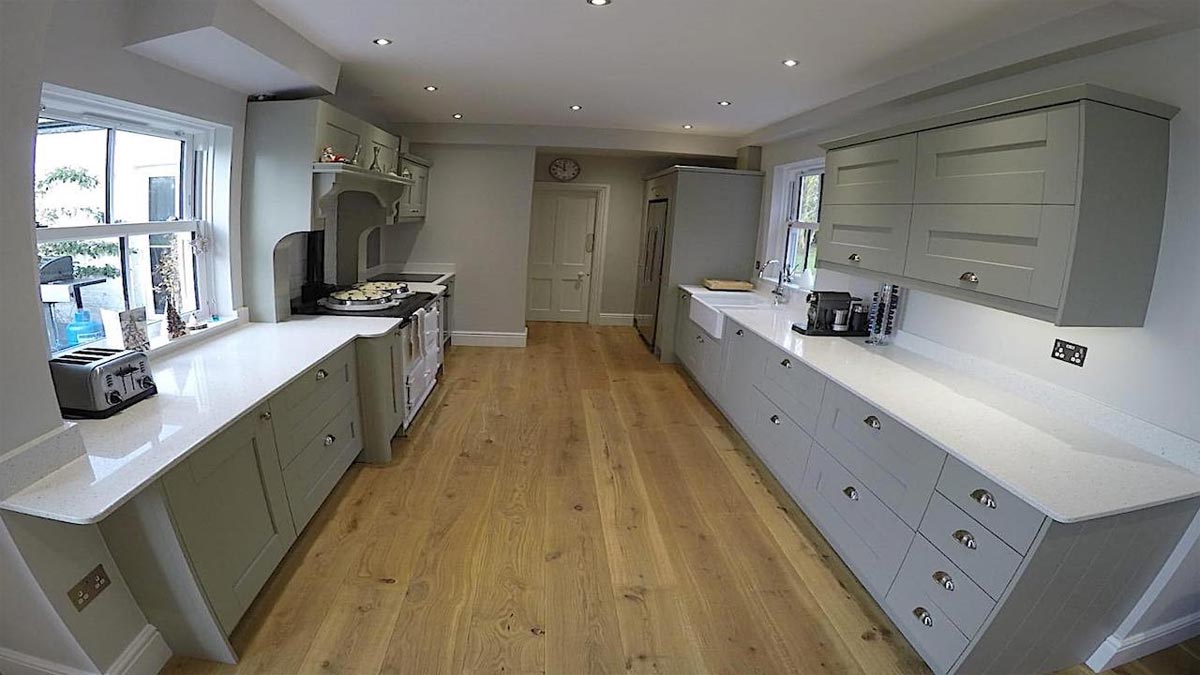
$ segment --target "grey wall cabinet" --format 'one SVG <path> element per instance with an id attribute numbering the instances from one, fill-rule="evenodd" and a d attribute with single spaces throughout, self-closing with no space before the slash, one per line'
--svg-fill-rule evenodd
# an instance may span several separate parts
<path id="1" fill-rule="evenodd" d="M 818 251 L 820 265 L 1031 316 L 1065 326 L 1142 326 L 1156 269 L 1165 200 L 1169 123 L 1177 108 L 1091 85 L 1078 85 L 970 109 L 919 122 L 825 144 L 827 180 Z M 912 147 L 912 171 L 905 171 L 908 148 Z M 911 179 L 907 193 L 897 182 Z"/>
<path id="2" fill-rule="evenodd" d="M 175 526 L 208 601 L 226 634 L 230 633 L 295 539 L 296 533 L 285 491 L 268 407 L 264 407 L 244 417 L 193 454 L 164 477 L 163 484 Z"/>
<path id="3" fill-rule="evenodd" d="M 1069 667 L 1086 659 L 1129 613 L 1199 509 L 1200 498 L 1077 523 L 1059 523 L 928 441 L 902 419 L 891 417 L 738 323 L 726 318 L 717 389 L 705 383 L 700 357 L 690 354 L 683 361 L 783 489 L 790 495 L 936 673 L 1036 673 Z"/>
<path id="4" fill-rule="evenodd" d="M 427 200 L 429 176 L 431 163 L 427 160 L 409 155 L 401 159 L 401 176 L 412 178 L 413 183 L 404 188 L 400 201 L 396 204 L 396 219 L 401 220 L 417 220 L 425 218 L 427 213 Z"/>

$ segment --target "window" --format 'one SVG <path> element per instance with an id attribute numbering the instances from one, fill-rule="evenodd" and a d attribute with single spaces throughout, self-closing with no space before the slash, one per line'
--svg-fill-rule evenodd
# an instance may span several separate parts
<path id="1" fill-rule="evenodd" d="M 786 217 L 787 233 L 785 244 L 784 264 L 789 278 L 816 267 L 817 235 L 821 202 L 821 193 L 823 178 L 823 169 L 814 169 L 806 172 L 800 171 L 795 172 L 788 184 L 788 196 Z"/>
<path id="2" fill-rule="evenodd" d="M 207 149 L 211 144 L 211 130 L 175 121 L 172 116 L 93 97 L 79 98 L 51 92 L 44 94 L 35 147 L 35 230 L 40 264 L 70 256 L 70 263 L 59 259 L 58 278 L 45 274 L 42 295 L 47 334 L 53 352 L 105 337 L 101 325 L 103 312 L 145 307 L 151 336 L 161 333 L 168 305 L 173 303 L 182 318 L 212 313 L 205 291 L 212 286 L 203 257 L 210 227 L 205 196 L 210 167 Z"/>

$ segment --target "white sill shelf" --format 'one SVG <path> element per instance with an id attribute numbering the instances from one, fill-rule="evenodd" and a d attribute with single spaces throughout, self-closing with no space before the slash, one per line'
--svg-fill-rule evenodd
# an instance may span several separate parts
<path id="1" fill-rule="evenodd" d="M 151 359 L 156 359 L 221 334 L 248 321 L 248 312 L 246 308 L 239 308 L 236 314 L 218 317 L 216 322 L 208 320 L 208 328 L 189 333 L 179 338 L 171 339 L 164 332 L 150 339 L 150 346 L 146 351 Z M 117 349 L 124 349 L 124 345 L 117 339 L 106 338 L 105 339 L 87 343 L 69 349 L 54 353 L 53 357 L 61 356 L 86 347 L 101 347 Z"/>

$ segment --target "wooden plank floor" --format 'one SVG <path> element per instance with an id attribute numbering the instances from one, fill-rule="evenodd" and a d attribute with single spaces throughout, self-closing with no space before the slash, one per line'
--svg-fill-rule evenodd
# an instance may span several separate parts
<path id="1" fill-rule="evenodd" d="M 395 441 L 401 457 L 386 467 L 354 465 L 307 527 L 232 636 L 241 660 L 236 666 L 176 658 L 164 673 L 868 673 L 924 673 L 925 666 L 802 514 L 776 497 L 734 431 L 680 369 L 656 363 L 631 329 L 562 324 L 531 324 L 527 349 L 451 348 L 444 377 L 410 439 Z M 1123 675 L 1200 673 L 1200 643 L 1193 641 L 1116 670 Z M 1091 672 L 1081 665 L 1071 675 Z"/>

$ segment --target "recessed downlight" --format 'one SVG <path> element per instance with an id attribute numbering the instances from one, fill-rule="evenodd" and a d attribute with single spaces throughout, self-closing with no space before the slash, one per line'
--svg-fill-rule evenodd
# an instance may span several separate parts
<path id="1" fill-rule="evenodd" d="M 732 102 L 727 100 L 721 100 L 717 102 L 717 105 L 724 107 L 732 106 Z"/>
<path id="2" fill-rule="evenodd" d="M 790 68 L 797 66 L 799 62 L 797 60 L 789 58 L 782 61 L 783 65 Z"/>
<path id="3" fill-rule="evenodd" d="M 690 130 L 694 128 L 692 124 L 685 124 L 681 127 L 685 130 Z"/>
<path id="4" fill-rule="evenodd" d="M 378 46 L 386 46 L 392 44 L 393 40 L 386 38 L 381 37 L 373 39 L 372 43 Z"/>
<path id="5" fill-rule="evenodd" d="M 459 120 L 463 118 L 463 114 L 461 113 L 455 113 L 452 115 L 453 119 Z"/>
<path id="6" fill-rule="evenodd" d="M 586 3 L 591 6 L 600 7 L 607 6 L 611 4 L 612 0 L 585 0 Z"/>
<path id="7" fill-rule="evenodd" d="M 577 104 L 569 106 L 571 111 L 578 111 L 582 110 L 582 106 Z"/>
<path id="8" fill-rule="evenodd" d="M 439 87 L 435 85 L 430 84 L 423 87 L 425 91 L 430 92 L 434 92 L 438 91 Z"/>

